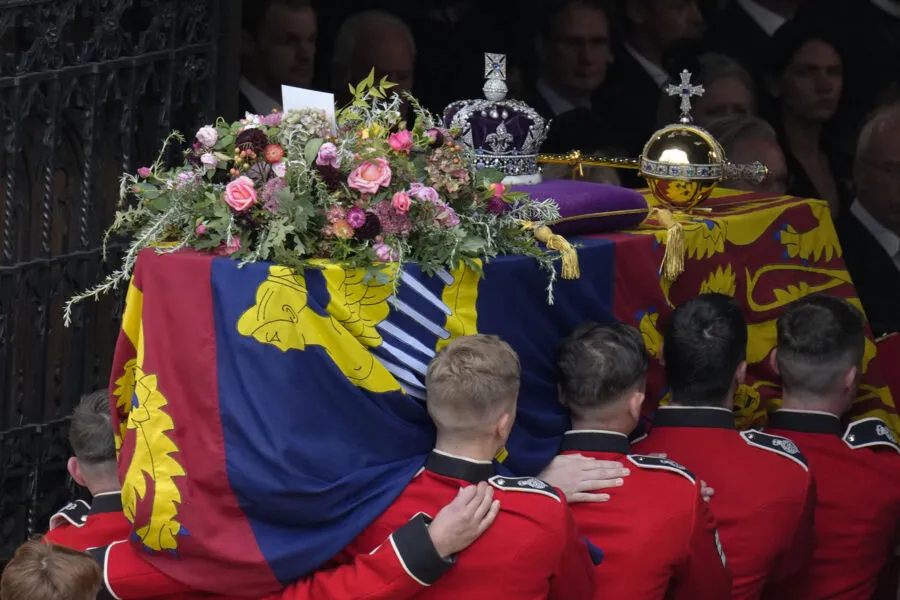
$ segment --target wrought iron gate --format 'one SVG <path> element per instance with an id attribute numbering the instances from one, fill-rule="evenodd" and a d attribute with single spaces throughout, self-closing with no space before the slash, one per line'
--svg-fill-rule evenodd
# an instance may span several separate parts
<path id="1" fill-rule="evenodd" d="M 109 298 L 77 307 L 72 328 L 62 327 L 62 304 L 72 293 L 100 280 L 108 267 L 101 258 L 100 241 L 116 205 L 119 173 L 148 163 L 165 134 L 174 126 L 190 131 L 224 109 L 219 90 L 237 76 L 223 75 L 238 39 L 219 45 L 235 30 L 233 13 L 239 15 L 238 0 L 0 0 L 0 495 L 0 563 L 29 535 L 43 531 L 49 513 L 71 495 L 66 476 L 66 417 L 81 393 L 106 386 L 117 332 L 120 298 Z"/>

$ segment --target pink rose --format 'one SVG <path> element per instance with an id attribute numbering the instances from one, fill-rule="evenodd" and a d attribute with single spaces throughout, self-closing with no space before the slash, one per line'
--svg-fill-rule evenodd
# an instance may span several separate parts
<path id="1" fill-rule="evenodd" d="M 404 130 L 399 132 L 391 134 L 389 137 L 389 144 L 394 151 L 408 153 L 413 146 L 413 140 L 411 132 L 408 130 Z"/>
<path id="2" fill-rule="evenodd" d="M 399 258 L 399 254 L 386 244 L 380 242 L 375 244 L 372 248 L 378 260 L 382 262 L 391 262 L 395 261 Z"/>
<path id="3" fill-rule="evenodd" d="M 392 201 L 392 206 L 394 210 L 401 214 L 405 214 L 409 209 L 411 202 L 409 195 L 403 192 L 398 192 L 394 194 Z"/>
<path id="4" fill-rule="evenodd" d="M 492 193 L 494 198 L 501 198 L 506 190 L 506 186 L 501 183 L 493 183 L 489 185 L 489 189 Z"/>
<path id="5" fill-rule="evenodd" d="M 391 170 L 388 161 L 383 158 L 377 158 L 374 162 L 370 161 L 366 161 L 352 171 L 348 177 L 348 186 L 363 193 L 370 194 L 374 194 L 378 192 L 379 188 L 389 186 L 391 182 Z"/>
<path id="6" fill-rule="evenodd" d="M 224 197 L 226 203 L 238 212 L 243 212 L 247 210 L 255 204 L 257 200 L 257 193 L 253 181 L 249 178 L 245 176 L 241 176 L 227 184 Z"/>
<path id="7" fill-rule="evenodd" d="M 206 225 L 205 224 L 201 222 L 196 227 L 196 234 L 198 235 L 202 235 L 206 233 L 207 229 Z"/>
<path id="8" fill-rule="evenodd" d="M 147 178 L 151 176 L 152 172 L 150 168 L 146 167 L 142 167 L 138 169 L 138 175 L 142 178 Z"/>
<path id="9" fill-rule="evenodd" d="M 334 168 L 340 168 L 340 159 L 337 148 L 332 142 L 325 142 L 320 148 L 316 160 L 316 164 L 320 166 L 330 166 Z"/>
<path id="10" fill-rule="evenodd" d="M 235 237 L 230 238 L 227 243 L 220 246 L 214 250 L 214 253 L 221 256 L 230 256 L 241 249 L 241 241 L 239 237 L 233 236 Z"/>
<path id="11" fill-rule="evenodd" d="M 425 186 L 419 182 L 410 183 L 409 195 L 419 200 L 429 202 L 435 204 L 440 201 L 438 192 L 433 187 Z"/>
<path id="12" fill-rule="evenodd" d="M 218 132 L 213 126 L 205 126 L 197 131 L 196 137 L 197 141 L 205 147 L 210 148 L 214 146 L 218 140 Z"/>

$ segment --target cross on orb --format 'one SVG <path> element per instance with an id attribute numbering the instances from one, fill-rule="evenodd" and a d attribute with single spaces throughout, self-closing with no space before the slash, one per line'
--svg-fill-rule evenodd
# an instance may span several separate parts
<path id="1" fill-rule="evenodd" d="M 686 69 L 681 72 L 680 77 L 681 81 L 680 85 L 668 85 L 666 89 L 666 93 L 671 96 L 681 96 L 681 101 L 680 106 L 682 123 L 691 123 L 692 119 L 690 114 L 692 106 L 691 103 L 691 98 L 695 96 L 700 97 L 705 93 L 705 88 L 701 85 L 695 86 L 691 84 L 692 73 Z"/>

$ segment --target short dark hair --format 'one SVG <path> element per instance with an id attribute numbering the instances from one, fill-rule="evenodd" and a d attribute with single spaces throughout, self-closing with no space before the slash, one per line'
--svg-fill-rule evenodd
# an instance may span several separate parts
<path id="1" fill-rule="evenodd" d="M 844 300 L 824 295 L 817 295 L 804 298 L 791 304 L 777 319 L 777 351 L 776 358 L 784 389 L 790 393 L 813 397 L 825 396 L 835 391 L 842 383 L 847 371 L 853 367 L 861 367 L 866 342 L 864 320 L 859 310 Z"/>
<path id="2" fill-rule="evenodd" d="M 730 389 L 737 368 L 746 358 L 748 335 L 746 324 L 740 307 L 732 297 L 722 294 L 703 294 L 684 303 L 675 309 L 666 322 L 664 332 L 663 352 L 668 382 L 673 399 L 677 404 L 703 406 L 722 406 Z"/>
<path id="3" fill-rule="evenodd" d="M 258 37 L 260 30 L 268 12 L 271 7 L 276 4 L 281 4 L 296 10 L 308 8 L 313 9 L 312 0 L 243 0 L 242 9 L 242 29 L 254 37 L 254 39 Z"/>
<path id="4" fill-rule="evenodd" d="M 554 36 L 557 18 L 558 16 L 571 7 L 582 7 L 602 12 L 607 19 L 610 20 L 610 10 L 605 0 L 543 0 L 540 4 L 540 9 L 536 12 L 538 27 L 538 33 L 545 39 Z"/>
<path id="5" fill-rule="evenodd" d="M 598 324 L 594 323 L 584 323 L 560 343 L 556 359 L 557 375 L 561 398 L 574 414 L 580 413 L 612 403 L 645 381 L 649 360 L 648 354 L 641 334 L 634 327 L 621 323 Z"/>
<path id="6" fill-rule="evenodd" d="M 794 57 L 801 48 L 811 41 L 820 41 L 831 46 L 841 58 L 843 64 L 846 64 L 844 48 L 834 37 L 830 32 L 814 23 L 793 18 L 777 29 L 771 38 L 765 65 L 769 75 L 778 78 L 782 76 Z"/>
<path id="7" fill-rule="evenodd" d="M 69 430 L 69 440 L 75 455 L 79 461 L 89 465 L 105 463 L 116 460 L 116 452 L 110 402 L 108 390 L 102 389 L 83 396 L 73 413 Z"/>

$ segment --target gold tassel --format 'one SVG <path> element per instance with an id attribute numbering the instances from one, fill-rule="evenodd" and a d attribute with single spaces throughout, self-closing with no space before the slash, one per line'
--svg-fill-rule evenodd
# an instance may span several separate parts
<path id="1" fill-rule="evenodd" d="M 563 279 L 571 280 L 580 278 L 580 271 L 576 249 L 563 237 L 553 233 L 551 229 L 544 224 L 531 222 L 523 223 L 524 228 L 532 230 L 536 240 L 545 244 L 549 250 L 558 251 L 561 256 L 562 265 L 561 274 Z"/>
<path id="2" fill-rule="evenodd" d="M 665 250 L 662 263 L 659 271 L 667 282 L 672 283 L 684 272 L 684 260 L 685 248 L 683 226 L 669 210 L 657 208 L 655 213 L 662 226 L 666 228 L 666 235 Z"/>

